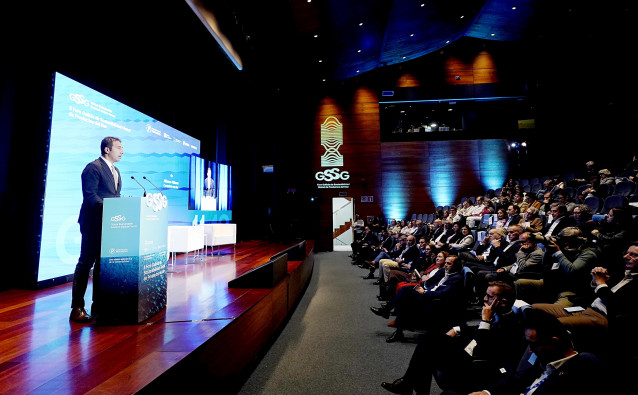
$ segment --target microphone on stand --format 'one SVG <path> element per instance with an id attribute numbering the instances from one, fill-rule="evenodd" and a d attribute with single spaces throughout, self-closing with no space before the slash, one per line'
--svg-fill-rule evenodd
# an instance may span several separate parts
<path id="1" fill-rule="evenodd" d="M 154 184 L 145 176 L 143 176 L 143 180 L 144 179 L 147 181 L 154 187 L 163 195 L 162 191 Z"/>
<path id="2" fill-rule="evenodd" d="M 145 189 L 139 181 L 133 176 L 131 176 L 131 180 L 132 179 L 140 185 L 144 191 L 144 195 L 142 196 L 146 197 L 146 193 L 147 194 Z"/>

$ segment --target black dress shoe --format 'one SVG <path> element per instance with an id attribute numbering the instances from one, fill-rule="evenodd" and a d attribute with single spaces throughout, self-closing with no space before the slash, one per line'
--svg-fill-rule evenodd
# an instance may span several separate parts
<path id="1" fill-rule="evenodd" d="M 374 279 L 375 277 L 373 273 L 369 273 L 368 275 L 363 278 L 365 279 Z"/>
<path id="2" fill-rule="evenodd" d="M 391 336 L 386 339 L 386 342 L 391 343 L 399 341 L 403 341 L 405 338 L 403 334 L 402 330 L 397 329 Z"/>
<path id="3" fill-rule="evenodd" d="M 390 392 L 397 394 L 412 394 L 413 390 L 409 384 L 402 378 L 400 378 L 391 383 L 386 382 L 382 382 L 381 385 L 382 387 Z"/>
<path id="4" fill-rule="evenodd" d="M 386 308 L 370 307 L 372 308 L 370 308 L 373 313 L 377 315 L 385 318 L 388 319 L 390 314 L 390 311 Z"/>
<path id="5" fill-rule="evenodd" d="M 86 312 L 84 308 L 78 308 L 73 308 L 70 315 L 69 319 L 74 322 L 79 323 L 90 323 L 93 321 L 93 317 Z"/>

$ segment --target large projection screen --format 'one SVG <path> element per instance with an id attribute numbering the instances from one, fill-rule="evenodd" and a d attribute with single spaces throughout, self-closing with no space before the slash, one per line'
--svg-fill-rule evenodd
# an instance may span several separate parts
<path id="1" fill-rule="evenodd" d="M 207 221 L 228 221 L 232 218 L 230 210 L 205 211 L 199 210 L 189 210 L 189 176 L 191 157 L 200 157 L 200 141 L 135 110 L 57 72 L 54 77 L 53 102 L 51 116 L 50 138 L 46 176 L 38 273 L 38 282 L 73 274 L 80 251 L 81 235 L 77 221 L 82 199 L 81 180 L 80 175 L 87 163 L 99 157 L 101 140 L 108 135 L 121 138 L 124 149 L 122 160 L 116 164 L 122 176 L 122 196 L 142 196 L 145 190 L 149 193 L 157 193 L 159 188 L 168 199 L 168 223 L 191 223 L 195 217 L 205 216 Z M 133 180 L 132 175 L 142 186 Z"/>

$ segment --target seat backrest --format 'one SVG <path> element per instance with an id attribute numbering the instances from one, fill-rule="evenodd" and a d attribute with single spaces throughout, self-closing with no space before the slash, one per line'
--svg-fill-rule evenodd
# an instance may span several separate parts
<path id="1" fill-rule="evenodd" d="M 607 213 L 610 209 L 615 208 L 625 208 L 628 204 L 628 200 L 626 197 L 617 195 L 612 195 L 605 198 L 602 210 L 600 211 L 604 214 Z"/>
<path id="2" fill-rule="evenodd" d="M 583 203 L 590 207 L 592 211 L 592 213 L 599 213 L 602 206 L 602 201 L 599 197 L 595 196 L 590 196 L 586 198 L 585 198 Z"/>
<path id="3" fill-rule="evenodd" d="M 633 181 L 627 180 L 623 180 L 616 184 L 614 190 L 614 194 L 627 197 L 633 194 L 635 190 L 636 186 L 636 185 Z"/>

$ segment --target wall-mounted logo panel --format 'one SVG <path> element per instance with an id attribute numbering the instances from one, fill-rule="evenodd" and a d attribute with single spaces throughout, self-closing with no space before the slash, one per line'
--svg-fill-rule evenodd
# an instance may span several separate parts
<path id="1" fill-rule="evenodd" d="M 343 125 L 335 116 L 328 116 L 321 126 L 321 144 L 326 151 L 321 158 L 321 167 L 328 167 L 343 166 L 343 155 L 339 152 L 339 148 L 343 145 Z"/>

